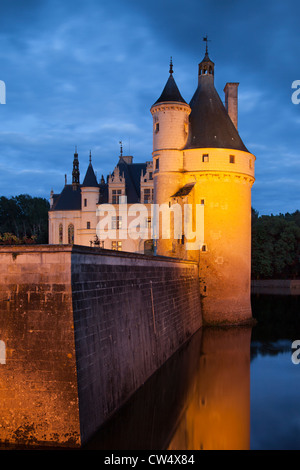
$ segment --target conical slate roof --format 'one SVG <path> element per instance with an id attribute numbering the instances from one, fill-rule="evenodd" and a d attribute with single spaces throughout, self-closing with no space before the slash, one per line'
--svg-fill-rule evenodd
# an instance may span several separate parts
<path id="1" fill-rule="evenodd" d="M 90 161 L 88 168 L 83 182 L 82 187 L 99 187 L 99 185 L 97 181 L 96 176 L 93 169 L 92 163 Z"/>
<path id="2" fill-rule="evenodd" d="M 227 112 L 215 88 L 213 75 L 201 75 L 199 78 L 199 85 L 190 103 L 191 110 L 190 119 L 190 128 L 188 140 L 185 148 L 226 148 L 236 150 L 248 151 L 240 137 L 238 132 Z"/>
<path id="3" fill-rule="evenodd" d="M 164 88 L 162 93 L 158 99 L 154 104 L 155 105 L 162 102 L 179 102 L 187 104 L 186 103 L 186 102 L 182 97 L 180 93 L 172 73 L 171 73 Z"/>

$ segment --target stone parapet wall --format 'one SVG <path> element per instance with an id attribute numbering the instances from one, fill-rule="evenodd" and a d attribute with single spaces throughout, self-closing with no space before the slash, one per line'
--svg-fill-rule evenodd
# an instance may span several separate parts
<path id="1" fill-rule="evenodd" d="M 107 419 L 182 345 L 202 326 L 197 263 L 77 246 L 50 246 L 28 247 L 0 247 L 0 340 L 5 350 L 0 359 L 0 441 L 16 444 L 47 445 L 78 447 L 88 440 L 102 423 Z"/>

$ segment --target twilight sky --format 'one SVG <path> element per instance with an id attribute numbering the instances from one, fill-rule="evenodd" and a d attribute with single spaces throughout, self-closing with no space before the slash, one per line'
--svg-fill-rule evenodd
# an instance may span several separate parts
<path id="1" fill-rule="evenodd" d="M 65 172 L 70 183 L 75 144 L 78 149 L 82 182 L 88 165 L 91 149 L 93 165 L 99 178 L 113 170 L 119 156 L 119 140 L 123 141 L 124 154 L 133 154 L 135 163 L 150 160 L 152 149 L 152 117 L 149 109 L 159 96 L 168 78 L 169 60 L 173 57 L 175 79 L 184 99 L 189 102 L 197 86 L 197 68 L 205 53 L 204 35 L 210 36 L 209 53 L 215 64 L 215 87 L 224 101 L 223 88 L 227 81 L 239 82 L 239 132 L 246 146 L 257 158 L 252 205 L 261 214 L 292 212 L 300 208 L 300 106 L 292 103 L 292 82 L 300 79 L 300 3 L 296 0 L 163 0 L 156 2 L 140 0 L 0 0 L 0 79 L 6 83 L 6 105 L 0 105 L 0 195 L 12 196 L 24 193 L 48 198 L 51 189 L 58 193 L 63 189 Z"/>

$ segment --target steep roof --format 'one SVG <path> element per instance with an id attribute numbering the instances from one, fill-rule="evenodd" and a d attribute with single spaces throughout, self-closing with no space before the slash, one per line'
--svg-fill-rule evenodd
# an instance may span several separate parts
<path id="1" fill-rule="evenodd" d="M 188 140 L 185 148 L 226 148 L 236 150 L 248 151 L 239 135 L 237 130 L 227 112 L 215 88 L 214 83 L 213 75 L 201 75 L 199 78 L 199 85 L 190 103 L 191 110 L 190 119 L 190 130 Z"/>
<path id="2" fill-rule="evenodd" d="M 99 187 L 99 204 L 108 203 L 108 183 L 104 181 L 97 183 L 96 176 L 91 163 L 90 163 L 86 173 L 84 181 L 82 185 L 77 185 L 75 191 L 72 185 L 73 184 L 65 185 L 61 193 L 53 195 L 54 203 L 51 209 L 51 211 L 81 210 L 81 188 L 86 187 Z M 131 163 L 129 164 L 121 158 L 120 159 L 118 165 L 120 174 L 124 174 L 127 199 L 128 204 L 140 202 L 141 191 L 140 190 L 140 181 L 141 173 L 146 174 L 147 163 Z"/>
<path id="3" fill-rule="evenodd" d="M 138 203 L 140 200 L 140 182 L 141 172 L 146 173 L 147 164 L 143 163 L 127 164 L 121 157 L 118 164 L 121 175 L 123 172 L 125 179 L 125 184 L 127 199 L 127 203 Z"/>
<path id="4" fill-rule="evenodd" d="M 186 102 L 182 97 L 180 93 L 172 73 L 171 73 L 167 81 L 162 93 L 158 99 L 154 104 L 155 105 L 162 102 L 179 102 L 187 104 L 186 103 Z"/>
<path id="5" fill-rule="evenodd" d="M 74 190 L 72 185 L 65 185 L 60 195 L 58 195 L 55 199 L 53 206 L 50 210 L 57 211 L 80 210 L 81 210 L 81 192 L 80 187 L 82 186 L 77 186 L 75 190 Z"/>
<path id="6" fill-rule="evenodd" d="M 97 181 L 96 176 L 93 169 L 92 163 L 90 161 L 88 168 L 83 182 L 82 187 L 99 187 L 99 185 Z"/>

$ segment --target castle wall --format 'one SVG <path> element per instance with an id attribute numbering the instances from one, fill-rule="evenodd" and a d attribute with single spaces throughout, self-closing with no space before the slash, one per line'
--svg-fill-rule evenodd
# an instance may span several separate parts
<path id="1" fill-rule="evenodd" d="M 53 443 L 75 446 L 80 444 L 75 344 L 74 340 L 71 280 L 71 253 L 64 247 L 8 247 L 2 246 L 0 250 L 0 339 L 5 343 L 6 357 L 5 363 L 0 365 L 0 441 L 19 444 Z"/>
<path id="2" fill-rule="evenodd" d="M 202 326 L 197 263 L 190 262 L 75 246 L 37 246 L 33 247 L 0 247 L 1 282 L 0 321 L 0 340 L 5 349 L 5 355 L 1 354 L 0 369 L 0 441 L 21 444 L 49 444 L 75 447 L 86 442 L 101 424 L 109 417 L 188 339 Z"/>

